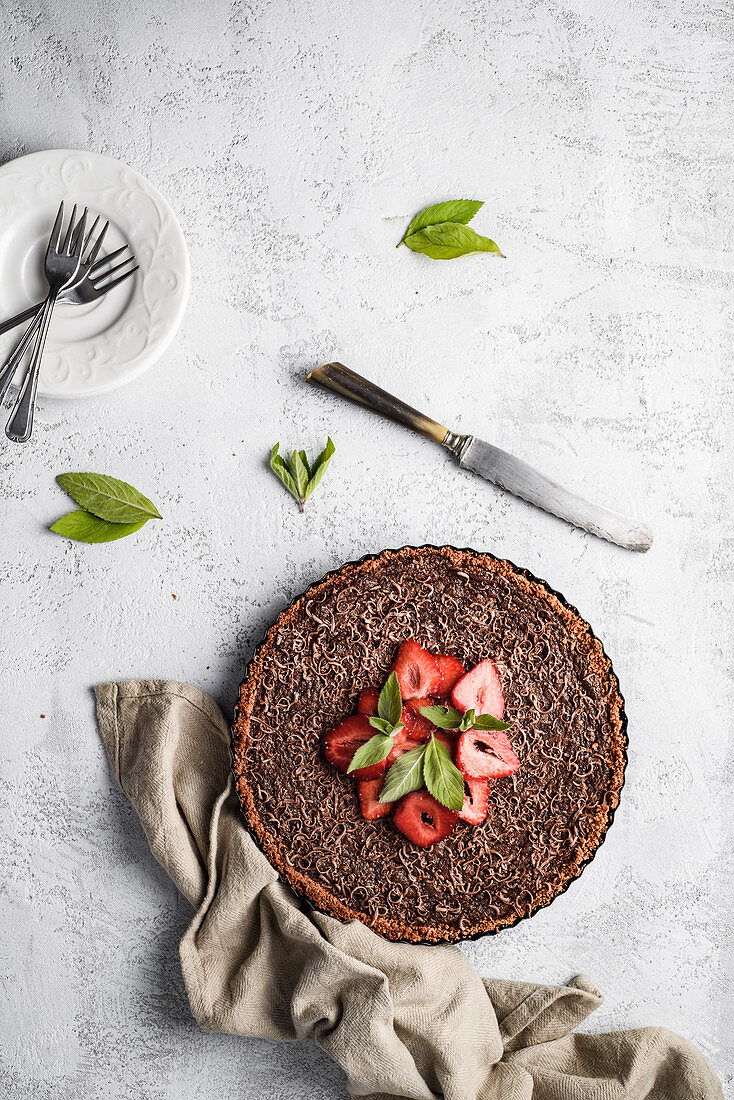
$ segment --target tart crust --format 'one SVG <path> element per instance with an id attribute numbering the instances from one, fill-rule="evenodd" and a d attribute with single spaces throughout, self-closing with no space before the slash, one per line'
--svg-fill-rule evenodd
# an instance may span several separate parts
<path id="1" fill-rule="evenodd" d="M 581 616 L 546 584 L 511 563 L 491 555 L 447 547 L 403 547 L 350 563 L 313 586 L 281 614 L 255 653 L 242 686 L 233 726 L 232 753 L 236 789 L 248 828 L 270 862 L 295 891 L 317 909 L 343 920 L 359 919 L 391 940 L 416 942 L 453 942 L 499 931 L 549 904 L 576 879 L 602 842 L 619 801 L 626 762 L 626 717 L 617 679 L 599 640 Z M 511 739 L 521 760 L 520 772 L 491 784 L 487 821 L 476 827 L 460 822 L 449 837 L 429 849 L 416 849 L 387 818 L 367 822 L 360 817 L 355 780 L 334 770 L 321 754 L 321 734 L 354 711 L 360 690 L 384 682 L 400 641 L 412 636 L 432 651 L 453 653 L 469 666 L 491 656 L 500 667 Z"/>

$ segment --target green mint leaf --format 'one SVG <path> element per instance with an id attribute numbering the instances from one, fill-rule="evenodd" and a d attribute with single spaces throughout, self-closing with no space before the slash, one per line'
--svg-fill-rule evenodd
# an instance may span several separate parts
<path id="1" fill-rule="evenodd" d="M 471 708 L 465 712 L 461 719 L 459 728 L 462 732 L 471 728 L 473 724 L 475 715 L 475 710 Z"/>
<path id="2" fill-rule="evenodd" d="M 374 736 L 357 750 L 347 770 L 350 773 L 360 768 L 369 766 L 385 759 L 393 746 L 393 737 L 380 733 Z"/>
<path id="3" fill-rule="evenodd" d="M 511 724 L 502 721 L 489 714 L 484 714 L 476 716 L 473 720 L 472 727 L 477 730 L 492 731 L 503 731 L 509 729 Z"/>
<path id="4" fill-rule="evenodd" d="M 294 450 L 288 462 L 289 468 L 297 489 L 300 502 L 304 501 L 306 488 L 309 479 L 308 470 L 303 461 L 300 452 Z"/>
<path id="5" fill-rule="evenodd" d="M 368 720 L 369 724 L 383 733 L 389 735 L 393 732 L 393 727 L 390 722 L 374 716 L 369 716 Z"/>
<path id="6" fill-rule="evenodd" d="M 285 462 L 278 452 L 280 443 L 276 443 L 271 450 L 270 457 L 270 468 L 281 481 L 292 495 L 299 501 L 298 489 L 295 482 Z"/>
<path id="7" fill-rule="evenodd" d="M 424 785 L 423 762 L 426 746 L 421 745 L 416 748 L 402 754 L 388 771 L 379 799 L 380 803 L 395 801 L 414 790 L 420 789 Z"/>
<path id="8" fill-rule="evenodd" d="M 328 437 L 326 446 L 322 452 L 318 456 L 310 470 L 310 475 L 303 499 L 307 501 L 312 493 L 318 485 L 326 470 L 335 451 L 335 447 L 330 437 Z"/>
<path id="9" fill-rule="evenodd" d="M 400 247 L 407 237 L 427 227 L 445 222 L 467 224 L 483 205 L 482 201 L 475 200 L 457 199 L 435 204 L 424 209 L 413 219 L 396 247 Z"/>
<path id="10" fill-rule="evenodd" d="M 302 462 L 307 474 L 307 478 L 310 479 L 312 475 L 312 471 L 305 450 L 301 450 L 300 455 Z"/>
<path id="11" fill-rule="evenodd" d="M 459 729 L 462 718 L 460 712 L 450 707 L 436 706 L 420 707 L 420 713 L 434 725 L 440 728 L 448 730 Z"/>
<path id="12" fill-rule="evenodd" d="M 396 673 L 392 671 L 378 698 L 378 716 L 394 726 L 399 722 L 402 714 L 402 701 L 399 683 Z"/>
<path id="13" fill-rule="evenodd" d="M 426 748 L 424 760 L 424 777 L 426 787 L 436 800 L 452 811 L 458 812 L 462 809 L 464 801 L 464 782 L 461 774 L 454 764 L 446 746 L 432 736 Z"/>
<path id="14" fill-rule="evenodd" d="M 490 239 L 479 235 L 470 227 L 450 222 L 446 222 L 425 228 L 406 237 L 405 243 L 412 251 L 422 253 L 434 259 L 450 259 L 476 252 L 488 252 L 503 256 L 499 247 Z"/>
<path id="15" fill-rule="evenodd" d="M 152 518 L 162 518 L 154 504 L 134 487 L 125 482 L 111 476 L 92 473 L 68 473 L 58 475 L 56 479 L 60 486 L 85 510 L 106 521 L 116 523 L 134 523 Z"/>
<path id="16" fill-rule="evenodd" d="M 100 543 L 113 541 L 133 533 L 141 528 L 148 521 L 149 517 L 130 523 L 122 523 L 106 521 L 85 510 L 76 510 L 62 517 L 51 526 L 50 530 L 58 534 L 73 540 L 89 543 Z"/>

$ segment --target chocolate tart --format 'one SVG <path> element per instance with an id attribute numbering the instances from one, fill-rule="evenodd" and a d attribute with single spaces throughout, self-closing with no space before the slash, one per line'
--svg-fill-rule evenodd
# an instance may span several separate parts
<path id="1" fill-rule="evenodd" d="M 575 609 L 543 582 L 509 562 L 470 550 L 427 546 L 390 550 L 349 564 L 323 578 L 281 614 L 257 650 L 241 687 L 233 728 L 232 757 L 238 795 L 250 832 L 283 879 L 314 907 L 343 920 L 358 919 L 390 939 L 415 942 L 457 941 L 499 931 L 551 903 L 581 872 L 603 840 L 619 801 L 626 761 L 626 717 L 617 679 L 599 640 Z M 401 641 L 412 637 L 430 651 L 454 654 L 469 667 L 490 656 L 499 667 L 512 743 L 522 762 L 518 773 L 491 783 L 488 817 L 477 827 L 459 821 L 450 836 L 428 849 L 415 846 L 395 828 L 390 817 L 368 822 L 361 817 L 355 780 L 331 767 L 322 755 L 321 736 L 355 710 L 360 690 L 384 684 Z"/>

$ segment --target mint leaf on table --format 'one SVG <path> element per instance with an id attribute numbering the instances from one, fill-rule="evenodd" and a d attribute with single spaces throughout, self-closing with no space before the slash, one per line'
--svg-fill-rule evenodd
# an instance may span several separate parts
<path id="1" fill-rule="evenodd" d="M 329 436 L 325 448 L 311 465 L 305 451 L 294 450 L 287 462 L 279 453 L 279 443 L 274 444 L 270 453 L 269 465 L 272 470 L 298 502 L 300 510 L 304 512 L 304 505 L 320 482 L 335 451 L 334 444 Z"/>
<path id="2" fill-rule="evenodd" d="M 487 252 L 503 256 L 499 247 L 495 242 L 476 233 L 471 227 L 451 222 L 445 222 L 426 227 L 405 237 L 405 243 L 412 251 L 424 254 L 434 259 L 451 259 L 477 252 Z"/>
<path id="3" fill-rule="evenodd" d="M 388 772 L 378 802 L 384 802 L 396 801 L 412 791 L 419 789 L 424 785 L 424 757 L 427 745 L 420 745 L 414 749 L 402 754 L 392 766 Z"/>
<path id="4" fill-rule="evenodd" d="M 334 445 L 330 437 L 328 437 L 326 446 L 316 459 L 310 471 L 309 480 L 305 493 L 304 500 L 307 500 L 318 485 L 326 470 L 335 451 Z"/>
<path id="5" fill-rule="evenodd" d="M 429 793 L 439 802 L 452 811 L 459 812 L 463 808 L 464 798 L 464 781 L 460 772 L 451 759 L 451 754 L 444 744 L 433 735 L 425 748 L 424 765 L 424 780 Z"/>
<path id="6" fill-rule="evenodd" d="M 288 465 L 297 489 L 299 500 L 305 499 L 305 492 L 309 479 L 309 467 L 307 461 L 304 464 L 303 454 L 305 453 L 294 450 L 289 460 Z"/>
<path id="7" fill-rule="evenodd" d="M 115 523 L 133 523 L 151 518 L 162 518 L 154 504 L 134 487 L 123 481 L 110 476 L 92 473 L 67 473 L 58 475 L 56 479 L 59 484 L 82 508 L 103 520 Z"/>
<path id="8" fill-rule="evenodd" d="M 407 237 L 420 230 L 430 226 L 445 222 L 467 224 L 483 205 L 483 201 L 462 199 L 441 202 L 428 207 L 423 210 L 413 219 L 396 247 L 400 247 Z"/>
<path id="9" fill-rule="evenodd" d="M 379 732 L 357 750 L 347 770 L 348 774 L 356 770 L 379 762 L 386 758 L 393 746 L 393 737 Z"/>
<path id="10" fill-rule="evenodd" d="M 113 541 L 133 533 L 143 527 L 150 517 L 130 523 L 122 523 L 106 521 L 81 508 L 62 517 L 51 526 L 50 530 L 58 534 L 73 540 L 89 543 L 100 543 Z"/>

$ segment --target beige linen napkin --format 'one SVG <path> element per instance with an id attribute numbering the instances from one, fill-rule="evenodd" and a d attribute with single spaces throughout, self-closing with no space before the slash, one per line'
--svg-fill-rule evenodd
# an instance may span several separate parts
<path id="1" fill-rule="evenodd" d="M 137 811 L 154 855 L 197 911 L 180 944 L 182 968 L 193 1012 L 202 1028 L 279 1040 L 314 1039 L 345 1070 L 351 1095 L 380 1100 L 392 1098 L 471 1100 L 707 1100 L 723 1097 L 717 1078 L 703 1057 L 685 1040 L 659 1027 L 596 1035 L 571 1033 L 602 1001 L 599 992 L 582 976 L 558 988 L 479 977 L 458 947 L 399 945 L 385 940 L 357 921 L 343 924 L 300 903 L 276 874 L 244 828 L 230 776 L 229 728 L 216 704 L 198 688 L 168 681 L 139 681 L 97 686 L 98 720 L 108 756 L 124 793 Z"/>

